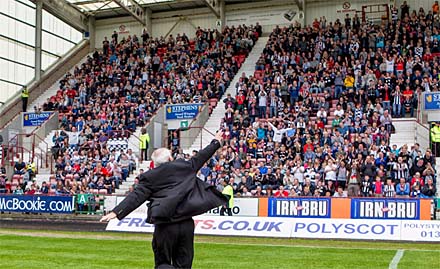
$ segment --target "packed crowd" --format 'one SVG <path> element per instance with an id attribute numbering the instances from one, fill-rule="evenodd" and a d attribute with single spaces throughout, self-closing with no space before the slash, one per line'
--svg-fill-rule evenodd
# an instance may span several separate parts
<path id="1" fill-rule="evenodd" d="M 109 139 L 117 137 L 127 137 L 139 126 L 144 126 L 162 104 L 172 103 L 204 102 L 212 98 L 220 98 L 261 33 L 261 26 L 254 26 L 225 27 L 223 31 L 198 28 L 194 39 L 190 40 L 185 34 L 158 38 L 152 38 L 145 30 L 140 37 L 133 35 L 120 39 L 115 31 L 110 40 L 104 39 L 102 51 L 97 51 L 71 73 L 67 73 L 61 81 L 56 95 L 48 99 L 40 109 L 47 111 L 56 110 L 60 112 L 61 126 L 54 136 L 52 152 L 55 159 L 55 176 L 40 186 L 35 186 L 37 193 L 60 195 L 86 193 L 93 191 L 112 194 L 134 169 L 137 161 L 131 149 L 124 151 L 110 150 L 107 145 Z M 25 178 L 14 191 L 18 194 L 30 191 Z"/>
<path id="2" fill-rule="evenodd" d="M 438 14 L 421 10 L 410 12 L 405 2 L 400 11 L 401 19 L 396 16 L 396 9 L 390 22 L 377 25 L 361 22 L 359 17 L 346 17 L 344 21 L 327 22 L 324 17 L 315 21 L 312 26 L 302 28 L 298 25 L 274 29 L 258 62 L 253 76 L 247 77 L 243 74 L 236 86 L 236 95 L 223 99 L 226 111 L 222 126 L 226 131 L 226 146 L 200 171 L 200 177 L 221 189 L 225 180 L 233 185 L 236 194 L 243 196 L 270 196 L 399 197 L 435 197 L 436 183 L 435 159 L 430 149 L 423 149 L 417 144 L 411 146 L 405 145 L 400 148 L 390 144 L 390 137 L 393 131 L 392 119 L 414 114 L 420 93 L 439 90 L 439 65 L 440 39 Z"/>

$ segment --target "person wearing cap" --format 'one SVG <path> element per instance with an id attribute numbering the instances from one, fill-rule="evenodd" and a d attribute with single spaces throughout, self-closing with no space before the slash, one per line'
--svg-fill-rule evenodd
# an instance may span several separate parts
<path id="1" fill-rule="evenodd" d="M 230 184 L 230 180 L 229 176 L 227 176 L 221 181 L 224 188 L 223 189 L 222 194 L 229 198 L 229 201 L 223 204 L 223 205 L 220 210 L 220 215 L 223 216 L 225 215 L 225 211 L 226 212 L 228 216 L 232 216 L 233 200 L 233 189 L 231 185 Z"/>
<path id="2" fill-rule="evenodd" d="M 196 176 L 203 164 L 209 160 L 221 146 L 223 132 L 219 131 L 209 145 L 201 150 L 187 161 L 182 159 L 174 160 L 169 149 L 165 148 L 160 148 L 154 151 L 151 157 L 156 167 L 139 175 L 139 183 L 134 190 L 127 195 L 125 199 L 108 214 L 102 217 L 100 221 L 109 221 L 115 218 L 121 220 L 138 207 L 148 200 L 147 222 L 155 225 L 152 243 L 156 268 L 191 268 L 194 255 L 194 230 L 195 226 L 192 217 L 203 213 L 226 203 L 229 200 L 214 187 L 200 180 Z"/>

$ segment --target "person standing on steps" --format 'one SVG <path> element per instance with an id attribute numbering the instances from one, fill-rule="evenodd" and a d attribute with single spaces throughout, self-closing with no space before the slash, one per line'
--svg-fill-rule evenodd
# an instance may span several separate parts
<path id="1" fill-rule="evenodd" d="M 29 92 L 26 86 L 24 86 L 24 89 L 23 87 L 21 95 L 22 103 L 22 111 L 25 112 L 27 111 L 27 107 L 28 103 Z"/>
<path id="2" fill-rule="evenodd" d="M 140 148 L 142 160 L 145 161 L 148 159 L 148 149 L 150 141 L 150 137 L 145 127 L 141 129 L 140 142 Z"/>
<path id="3" fill-rule="evenodd" d="M 234 204 L 233 199 L 233 188 L 230 184 L 230 180 L 229 177 L 225 177 L 222 182 L 222 183 L 224 187 L 222 193 L 224 195 L 229 198 L 229 201 L 222 206 L 220 210 L 220 215 L 223 216 L 225 215 L 225 211 L 226 212 L 228 216 L 232 216 L 232 209 Z"/>
<path id="4" fill-rule="evenodd" d="M 433 124 L 430 130 L 431 136 L 431 145 L 432 153 L 433 151 L 435 157 L 440 157 L 440 122 L 438 122 Z"/>

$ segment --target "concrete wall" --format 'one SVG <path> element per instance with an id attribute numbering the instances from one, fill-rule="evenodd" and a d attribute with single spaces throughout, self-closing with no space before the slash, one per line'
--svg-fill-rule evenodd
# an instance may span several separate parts
<path id="1" fill-rule="evenodd" d="M 429 132 L 428 125 L 426 124 L 415 123 L 416 135 L 415 133 L 416 142 L 420 144 L 420 146 L 423 150 L 427 150 L 425 149 L 429 148 Z"/>
<path id="2" fill-rule="evenodd" d="M 191 128 L 186 131 L 181 131 L 180 134 L 180 147 L 183 148 L 187 148 L 191 147 L 191 146 L 201 130 L 201 128 Z M 190 127 L 203 127 L 208 119 L 209 119 L 209 104 L 205 104 L 202 109 L 194 120 L 190 123 Z"/>
<path id="3" fill-rule="evenodd" d="M 258 22 L 262 25 L 265 32 L 270 32 L 275 25 L 289 25 L 296 20 L 300 20 L 297 14 L 291 22 L 284 18 L 284 13 L 290 10 L 297 12 L 298 8 L 293 1 L 272 0 L 263 2 L 257 4 L 253 3 L 235 4 L 226 6 L 226 25 L 235 25 L 244 24 L 249 25 Z M 170 34 L 184 33 L 190 37 L 194 37 L 196 27 L 215 29 L 217 19 L 211 11 L 207 8 L 200 8 L 196 9 L 164 12 L 152 13 L 152 36 L 155 37 L 165 36 L 177 22 L 177 24 Z M 120 38 L 126 36 L 135 34 L 140 36 L 144 27 L 132 18 L 127 16 L 127 17 L 114 18 L 96 21 L 96 47 L 101 48 L 104 37 L 110 38 L 113 31 L 118 31 Z M 120 32 L 120 25 L 123 25 L 125 30 Z"/>
<path id="4" fill-rule="evenodd" d="M 352 0 L 350 1 L 339 0 L 335 1 L 316 1 L 311 3 L 305 2 L 307 3 L 306 10 L 306 24 L 311 25 L 315 18 L 319 19 L 320 17 L 325 16 L 328 22 L 333 22 L 337 19 L 340 19 L 343 24 L 344 17 L 345 19 L 346 14 L 350 14 L 350 18 L 354 16 L 356 10 L 361 11 L 363 5 L 384 4 L 389 4 L 395 1 L 383 0 L 382 1 L 374 0 L 367 1 L 361 0 Z M 350 7 L 348 8 L 344 8 L 344 3 L 349 3 Z M 358 16 L 361 17 L 359 13 Z"/>
<path id="5" fill-rule="evenodd" d="M 162 147 L 166 147 L 167 145 L 167 140 L 166 136 L 167 132 L 167 126 L 164 120 L 165 110 L 165 106 L 162 106 L 151 119 L 150 121 L 145 127 L 150 135 L 150 145 L 148 149 L 148 156 L 152 156 L 151 155 L 155 148 L 156 149 Z"/>

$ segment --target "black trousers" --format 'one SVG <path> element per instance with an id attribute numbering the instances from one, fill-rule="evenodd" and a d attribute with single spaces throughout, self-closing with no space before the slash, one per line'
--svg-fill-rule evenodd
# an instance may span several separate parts
<path id="1" fill-rule="evenodd" d="M 22 111 L 25 112 L 27 111 L 28 98 L 26 97 L 22 97 Z"/>
<path id="2" fill-rule="evenodd" d="M 149 160 L 148 159 L 148 148 L 144 149 L 141 149 L 142 160 L 145 161 Z"/>
<path id="3" fill-rule="evenodd" d="M 172 223 L 156 224 L 153 236 L 152 244 L 155 260 L 155 268 L 159 269 L 174 268 L 191 268 L 194 255 L 194 222 L 192 218 L 176 223 Z"/>
<path id="4" fill-rule="evenodd" d="M 225 205 L 221 207 L 220 211 L 220 215 L 223 216 L 225 215 L 225 211 L 226 212 L 228 216 L 232 216 L 232 210 L 233 209 L 229 208 L 230 207 Z"/>

